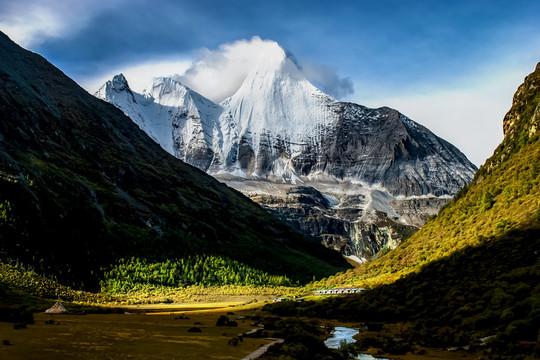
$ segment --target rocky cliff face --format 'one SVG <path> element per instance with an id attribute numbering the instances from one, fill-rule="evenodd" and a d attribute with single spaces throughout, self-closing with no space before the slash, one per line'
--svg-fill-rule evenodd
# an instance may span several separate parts
<path id="1" fill-rule="evenodd" d="M 503 120 L 503 128 L 506 142 L 510 144 L 513 143 L 514 147 L 519 147 L 529 139 L 535 135 L 539 129 L 540 125 L 540 105 L 538 102 L 538 89 L 540 86 L 540 62 L 536 67 L 535 71 L 526 77 L 523 84 L 521 84 L 514 95 L 512 107 Z M 513 147 L 508 147 L 508 152 Z"/>
<path id="2" fill-rule="evenodd" d="M 346 230 L 333 232 L 326 226 L 320 225 L 317 231 L 306 216 L 297 215 L 293 225 L 320 238 L 329 233 L 335 238 L 343 236 L 349 240 L 348 247 L 361 242 L 356 234 L 363 233 L 350 224 L 360 223 L 377 226 L 382 214 L 397 226 L 421 226 L 429 215 L 436 213 L 438 207 L 470 181 L 476 169 L 458 149 L 397 111 L 386 107 L 375 109 L 338 101 L 323 93 L 306 80 L 278 44 L 274 44 L 261 58 L 260 63 L 251 70 L 235 94 L 218 105 L 171 79 L 159 78 L 141 94 L 134 94 L 121 74 L 104 85 L 96 95 L 118 106 L 169 152 L 247 194 L 267 208 L 272 208 L 264 189 L 272 184 L 289 184 L 280 195 L 283 206 L 275 207 L 283 218 L 305 205 L 289 192 L 291 187 L 301 184 L 312 187 L 327 197 L 334 198 L 334 202 L 326 205 L 329 222 L 342 221 Z M 353 218 L 346 218 L 338 206 L 344 201 L 363 211 Z"/>
<path id="3" fill-rule="evenodd" d="M 366 212 L 356 206 L 360 200 L 355 199 L 349 204 L 345 201 L 334 207 L 322 194 L 312 187 L 299 186 L 290 188 L 285 196 L 261 195 L 250 197 L 256 202 L 263 204 L 264 208 L 278 217 L 292 225 L 297 230 L 316 238 L 327 247 L 331 248 L 358 262 L 363 262 L 370 258 L 384 248 L 394 249 L 399 243 L 417 230 L 416 228 L 398 223 L 389 218 L 384 212 L 376 212 L 374 218 L 370 223 L 361 220 Z"/>
<path id="4" fill-rule="evenodd" d="M 429 216 L 436 214 L 439 208 L 448 202 L 449 198 L 420 197 L 406 198 L 395 198 L 384 191 L 364 188 L 358 185 L 347 183 L 335 184 L 313 183 L 296 185 L 246 180 L 229 177 L 221 180 L 241 191 L 268 211 L 287 222 L 295 229 L 315 238 L 326 246 L 340 252 L 358 262 L 362 262 L 371 258 L 382 249 L 387 248 L 392 249 L 415 232 L 423 225 Z"/>

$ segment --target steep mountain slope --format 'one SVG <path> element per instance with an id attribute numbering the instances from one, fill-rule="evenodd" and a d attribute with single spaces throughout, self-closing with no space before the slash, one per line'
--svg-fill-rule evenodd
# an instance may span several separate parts
<path id="1" fill-rule="evenodd" d="M 213 146 L 212 141 L 214 132 L 218 131 L 216 120 L 221 112 L 221 108 L 217 105 L 176 81 L 169 78 L 162 78 L 156 79 L 145 93 L 141 95 L 132 91 L 123 75 L 113 77 L 112 81 L 107 82 L 98 92 L 96 96 L 102 99 L 106 99 L 115 104 L 155 141 L 170 153 L 188 163 L 201 169 L 209 168 L 213 152 Z"/>
<path id="2" fill-rule="evenodd" d="M 159 78 L 141 95 L 133 92 L 122 75 L 117 75 L 95 94 L 120 108 L 169 152 L 207 172 L 250 197 L 298 229 L 346 255 L 367 259 L 384 247 L 392 247 L 419 227 L 471 179 L 476 169 L 458 149 L 397 111 L 389 108 L 370 109 L 356 104 L 340 102 L 321 92 L 305 79 L 295 64 L 277 43 L 269 43 L 234 95 L 217 105 L 197 95 L 173 79 Z M 298 185 L 306 186 L 331 200 L 325 208 L 315 207 L 299 201 L 293 188 Z M 171 87 L 175 89 L 165 101 L 155 94 L 155 88 Z M 193 98 L 205 100 L 188 102 L 184 100 L 186 91 Z M 314 225 L 312 213 L 320 213 Z M 195 130 L 178 131 L 187 128 Z"/>
<path id="3" fill-rule="evenodd" d="M 428 223 L 409 240 L 380 260 L 358 270 L 355 278 L 373 278 L 374 275 L 392 272 L 392 278 L 411 272 L 427 263 L 464 248 L 481 244 L 491 237 L 503 234 L 513 229 L 526 229 L 536 226 L 540 215 L 540 146 L 539 135 L 536 130 L 540 124 L 540 65 L 528 76 L 515 94 L 512 107 L 504 118 L 505 138 L 495 151 L 493 156 L 481 167 L 470 184 L 461 191 L 457 195 L 450 203 L 441 209 L 437 217 Z"/>
<path id="4" fill-rule="evenodd" d="M 420 230 L 405 242 L 378 260 L 313 286 L 357 285 L 362 286 L 388 285 L 378 287 L 361 298 L 335 300 L 306 311 L 303 315 L 313 315 L 312 311 L 327 312 L 328 316 L 345 318 L 369 321 L 405 321 L 412 325 L 403 335 L 411 342 L 420 342 L 432 346 L 477 345 L 483 337 L 494 335 L 485 345 L 501 355 L 513 355 L 520 352 L 533 354 L 540 333 L 539 301 L 540 251 L 540 137 L 537 131 L 540 125 L 540 62 L 533 73 L 528 76 L 515 94 L 512 107 L 504 118 L 504 140 L 477 173 L 473 181 Z"/>
<path id="5" fill-rule="evenodd" d="M 135 257 L 151 263 L 199 254 L 213 255 L 238 261 L 248 266 L 273 274 L 286 275 L 295 280 L 311 279 L 315 276 L 326 276 L 347 266 L 341 257 L 297 233 L 237 192 L 165 152 L 117 108 L 92 96 L 41 57 L 16 46 L 7 36 L 0 34 L 0 205 L 0 258 L 4 261 L 35 267 L 39 272 L 56 276 L 65 283 L 94 288 L 103 272 L 124 258 Z M 205 101 L 185 91 L 184 103 L 188 108 L 191 101 Z M 156 88 L 155 96 L 164 99 L 171 88 Z M 197 120 L 193 120 L 192 129 L 182 128 L 196 134 Z M 205 141 L 204 134 L 193 141 Z"/>

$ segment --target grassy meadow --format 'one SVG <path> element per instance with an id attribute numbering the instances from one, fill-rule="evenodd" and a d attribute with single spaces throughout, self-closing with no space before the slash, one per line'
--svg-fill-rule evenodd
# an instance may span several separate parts
<path id="1" fill-rule="evenodd" d="M 0 358 L 7 360 L 32 359 L 46 360 L 51 359 L 187 359 L 240 359 L 272 340 L 246 338 L 236 346 L 228 345 L 228 341 L 237 334 L 244 333 L 254 328 L 248 318 L 236 320 L 239 327 L 216 326 L 217 319 L 231 310 L 229 306 L 237 303 L 221 303 L 219 304 L 192 304 L 174 308 L 151 308 L 158 313 L 148 313 L 149 308 L 134 307 L 122 313 L 76 315 L 51 315 L 43 313 L 34 314 L 35 325 L 28 325 L 26 329 L 15 329 L 11 323 L 0 322 L 0 339 L 8 341 L 11 345 L 0 345 Z M 198 327 L 202 332 L 187 332 L 192 327 Z M 179 314 L 184 314 L 190 319 L 178 319 Z M 236 316 L 229 315 L 230 320 Z M 54 324 L 47 323 L 52 319 Z"/>

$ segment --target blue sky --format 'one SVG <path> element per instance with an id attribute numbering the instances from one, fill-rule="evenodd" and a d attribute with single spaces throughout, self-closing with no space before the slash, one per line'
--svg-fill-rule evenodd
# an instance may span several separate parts
<path id="1" fill-rule="evenodd" d="M 252 1 L 102 0 L 87 1 L 73 0 L 1 0 L 0 5 L 0 29 L 21 45 L 42 55 L 90 91 L 94 91 L 100 82 L 118 72 L 136 69 L 138 74 L 163 75 L 180 74 L 209 51 L 219 52 L 222 46 L 255 36 L 276 41 L 295 56 L 301 64 L 323 74 L 318 86 L 340 99 L 374 107 L 386 105 L 397 109 L 457 146 L 477 165 L 481 165 L 502 139 L 502 119 L 511 104 L 511 98 L 517 87 L 540 59 L 540 2 L 536 0 L 398 1 L 394 0 L 356 1 Z"/>

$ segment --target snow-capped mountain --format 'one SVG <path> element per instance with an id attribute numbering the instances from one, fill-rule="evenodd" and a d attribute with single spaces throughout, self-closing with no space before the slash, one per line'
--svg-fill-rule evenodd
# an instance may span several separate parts
<path id="1" fill-rule="evenodd" d="M 116 76 L 99 90 L 95 95 L 112 103 L 121 109 L 166 150 L 189 163 L 213 174 L 226 173 L 250 179 L 264 179 L 278 182 L 341 181 L 346 180 L 381 186 L 395 196 L 428 195 L 452 195 L 470 180 L 476 169 L 458 149 L 397 111 L 389 108 L 370 109 L 356 104 L 340 102 L 318 90 L 302 76 L 295 64 L 277 43 L 249 73 L 236 93 L 218 105 L 170 78 L 158 78 L 141 94 L 133 93 L 123 75 Z"/>
<path id="2" fill-rule="evenodd" d="M 155 141 L 161 145 L 165 150 L 186 162 L 201 169 L 207 169 L 213 157 L 213 139 L 219 139 L 218 133 L 219 129 L 217 121 L 221 112 L 221 107 L 174 80 L 170 78 L 158 78 L 141 94 L 136 93 L 131 90 L 125 77 L 121 74 L 116 76 L 101 87 L 95 95 L 112 103 L 119 108 Z"/>
<path id="3" fill-rule="evenodd" d="M 348 209 L 351 205 L 351 197 L 355 199 L 355 216 L 346 219 L 350 224 L 358 222 L 375 224 L 381 221 L 381 213 L 393 222 L 409 225 L 419 226 L 445 202 L 471 180 L 476 168 L 459 150 L 424 127 L 395 110 L 387 107 L 372 109 L 357 104 L 341 102 L 322 92 L 305 79 L 294 62 L 277 43 L 260 54 L 258 63 L 248 73 L 238 90 L 218 105 L 170 78 L 157 78 L 141 95 L 132 91 L 123 75 L 117 75 L 97 92 L 97 96 L 119 107 L 167 151 L 181 159 L 215 176 L 248 195 L 260 199 L 269 199 L 263 195 L 282 196 L 288 207 L 290 187 L 301 184 L 313 187 L 330 199 L 328 216 L 332 218 L 336 207 L 344 206 Z M 431 203 L 425 198 L 438 198 Z M 350 230 L 357 238 L 358 231 Z M 321 226 L 320 232 L 329 230 Z"/>
<path id="4" fill-rule="evenodd" d="M 320 143 L 325 134 L 335 122 L 336 118 L 335 114 L 339 107 L 339 102 L 316 88 L 301 75 L 296 66 L 276 43 L 271 52 L 261 59 L 258 65 L 250 71 L 241 86 L 235 94 L 221 103 L 223 110 L 220 120 L 224 137 L 223 145 L 219 152 L 221 159 L 216 170 L 227 170 L 239 169 L 249 178 L 270 178 L 276 181 L 294 181 L 299 176 L 310 174 L 295 167 L 293 161 L 311 147 Z"/>

